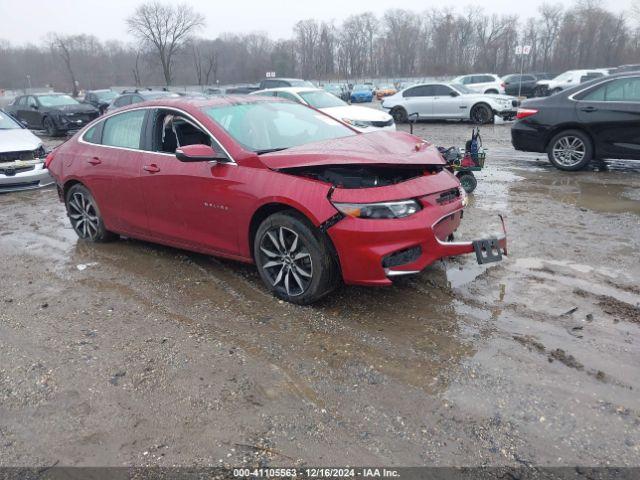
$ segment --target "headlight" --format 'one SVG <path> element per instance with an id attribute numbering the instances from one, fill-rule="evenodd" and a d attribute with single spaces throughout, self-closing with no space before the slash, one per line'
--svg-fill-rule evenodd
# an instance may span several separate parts
<path id="1" fill-rule="evenodd" d="M 345 215 L 357 218 L 378 219 L 403 218 L 412 215 L 421 210 L 420 204 L 414 200 L 405 200 L 401 201 L 362 204 L 356 203 L 332 203 L 338 210 Z"/>
<path id="2" fill-rule="evenodd" d="M 353 126 L 361 128 L 366 128 L 370 126 L 371 126 L 371 122 L 362 120 L 356 120 L 344 118 L 341 120 L 346 123 Z"/>

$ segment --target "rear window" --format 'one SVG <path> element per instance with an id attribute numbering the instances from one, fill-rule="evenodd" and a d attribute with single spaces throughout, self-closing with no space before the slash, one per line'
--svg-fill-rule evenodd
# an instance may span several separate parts
<path id="1" fill-rule="evenodd" d="M 111 117 L 104 122 L 102 138 L 102 145 L 134 149 L 140 149 L 140 145 L 142 134 L 142 128 L 146 110 L 137 110 L 122 113 Z"/>

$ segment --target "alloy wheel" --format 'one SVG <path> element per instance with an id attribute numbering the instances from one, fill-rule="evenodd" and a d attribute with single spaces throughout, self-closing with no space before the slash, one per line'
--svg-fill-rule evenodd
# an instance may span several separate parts
<path id="1" fill-rule="evenodd" d="M 68 202 L 68 213 L 73 227 L 76 232 L 81 238 L 86 239 L 95 240 L 98 235 L 99 229 L 99 218 L 95 206 L 90 198 L 89 198 L 82 193 L 77 191 L 72 193 L 71 197 Z"/>
<path id="2" fill-rule="evenodd" d="M 281 226 L 276 226 L 266 231 L 260 242 L 260 261 L 262 269 L 273 287 L 291 297 L 299 296 L 307 290 L 313 278 L 313 265 L 310 253 L 299 234 L 289 228 Z"/>
<path id="3" fill-rule="evenodd" d="M 580 163 L 584 159 L 586 152 L 586 147 L 583 141 L 579 138 L 575 136 L 564 136 L 557 140 L 552 149 L 552 154 L 555 160 L 560 164 L 567 167 L 571 167 Z"/>

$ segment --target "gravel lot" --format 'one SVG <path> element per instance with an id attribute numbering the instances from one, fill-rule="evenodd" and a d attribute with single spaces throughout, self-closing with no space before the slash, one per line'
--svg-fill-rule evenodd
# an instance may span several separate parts
<path id="1" fill-rule="evenodd" d="M 100 246 L 78 241 L 53 189 L 0 195 L 0 247 L 3 267 L 0 279 L 0 466 L 93 465 L 426 465 L 640 465 L 640 162 L 615 163 L 606 171 L 566 174 L 551 168 L 545 159 L 512 151 L 508 124 L 482 128 L 488 159 L 458 236 L 469 239 L 498 228 L 498 212 L 507 214 L 511 255 L 499 265 L 477 266 L 472 256 L 439 263 L 389 289 L 344 288 L 314 307 L 296 307 L 268 295 L 252 267 L 128 239 Z M 470 134 L 470 124 L 422 123 L 416 132 L 439 145 L 462 145 Z"/>

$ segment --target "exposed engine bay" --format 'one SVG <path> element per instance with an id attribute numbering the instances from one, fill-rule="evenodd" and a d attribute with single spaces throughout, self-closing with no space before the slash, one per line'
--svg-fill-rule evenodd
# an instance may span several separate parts
<path id="1" fill-rule="evenodd" d="M 393 165 L 388 166 L 370 165 L 323 165 L 310 167 L 292 168 L 281 171 L 285 173 L 307 177 L 329 183 L 336 187 L 348 189 L 354 189 L 386 186 L 400 183 L 426 174 L 437 173 L 442 170 L 443 165 L 407 166 L 408 167 Z"/>

